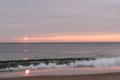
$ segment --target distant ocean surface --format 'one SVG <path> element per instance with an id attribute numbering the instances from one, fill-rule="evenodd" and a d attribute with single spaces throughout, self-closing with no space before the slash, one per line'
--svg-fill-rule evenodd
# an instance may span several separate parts
<path id="1" fill-rule="evenodd" d="M 120 43 L 118 42 L 83 42 L 79 43 L 0 43 L 0 71 L 10 71 L 19 70 L 23 70 L 27 68 L 34 69 L 47 68 L 64 67 L 89 67 L 114 66 L 120 66 L 120 57 L 119 59 L 120 53 Z"/>

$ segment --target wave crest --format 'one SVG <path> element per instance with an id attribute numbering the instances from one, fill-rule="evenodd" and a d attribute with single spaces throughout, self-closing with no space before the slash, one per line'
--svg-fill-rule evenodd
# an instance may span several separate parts
<path id="1" fill-rule="evenodd" d="M 119 67 L 120 65 L 120 57 L 115 57 L 117 58 L 100 58 L 96 59 L 92 58 L 84 58 L 80 59 L 82 58 L 77 59 L 79 58 L 75 59 L 57 59 L 41 60 L 29 60 L 28 62 L 24 61 L 15 61 L 9 62 L 0 63 L 0 65 L 7 64 L 7 65 L 6 66 L 8 67 L 6 67 L 2 66 L 0 69 L 0 71 L 15 71 L 19 70 L 32 69 L 37 69 L 52 68 L 74 68 L 89 67 Z M 15 63 L 15 65 L 11 66 L 10 65 L 11 64 L 12 64 Z M 9 63 L 9 65 L 8 64 L 6 63 Z"/>

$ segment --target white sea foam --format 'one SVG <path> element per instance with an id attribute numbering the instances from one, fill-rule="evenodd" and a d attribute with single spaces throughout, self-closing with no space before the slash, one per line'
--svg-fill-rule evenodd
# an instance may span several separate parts
<path id="1" fill-rule="evenodd" d="M 75 67 L 116 67 L 120 66 L 120 57 L 116 58 L 102 58 L 94 60 L 88 61 L 76 61 L 75 63 L 71 63 L 70 66 Z"/>
<path id="2" fill-rule="evenodd" d="M 73 68 L 78 67 L 76 68 L 81 67 L 116 67 L 120 66 L 120 57 L 116 57 L 118 58 L 100 58 L 95 60 L 85 61 L 78 61 L 72 62 L 68 64 L 63 64 L 49 63 L 50 64 L 40 63 L 39 65 L 35 65 L 31 64 L 30 66 L 23 66 L 19 65 L 19 66 L 14 68 L 12 67 L 4 69 L 0 69 L 0 71 L 14 71 L 18 70 L 31 69 L 36 69 L 51 68 Z"/>

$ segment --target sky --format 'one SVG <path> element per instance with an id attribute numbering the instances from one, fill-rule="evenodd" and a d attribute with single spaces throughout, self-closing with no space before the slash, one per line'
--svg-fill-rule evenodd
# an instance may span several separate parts
<path id="1" fill-rule="evenodd" d="M 33 42 L 120 42 L 120 0 L 0 0 L 0 42 L 20 42 L 24 41 Z M 27 37 L 27 39 L 23 38 Z"/>

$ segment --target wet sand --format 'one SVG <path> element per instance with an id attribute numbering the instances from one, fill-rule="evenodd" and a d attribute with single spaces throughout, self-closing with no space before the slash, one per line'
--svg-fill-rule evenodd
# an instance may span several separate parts
<path id="1" fill-rule="evenodd" d="M 106 73 L 102 74 L 96 74 L 82 75 L 78 75 L 64 76 L 40 76 L 26 77 L 12 78 L 0 78 L 0 80 L 120 80 L 120 73 Z"/>

